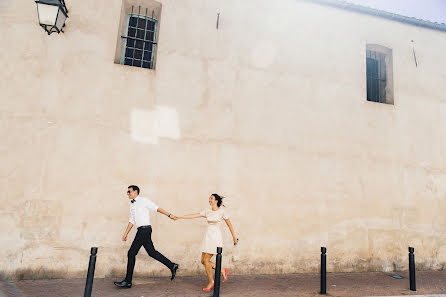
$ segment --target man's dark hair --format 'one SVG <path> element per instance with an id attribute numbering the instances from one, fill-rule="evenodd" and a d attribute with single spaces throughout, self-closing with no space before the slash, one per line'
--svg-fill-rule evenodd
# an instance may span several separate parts
<path id="1" fill-rule="evenodd" d="M 135 185 L 131 185 L 127 188 L 132 188 L 133 192 L 134 191 L 136 190 L 139 196 L 140 191 L 139 187 Z"/>

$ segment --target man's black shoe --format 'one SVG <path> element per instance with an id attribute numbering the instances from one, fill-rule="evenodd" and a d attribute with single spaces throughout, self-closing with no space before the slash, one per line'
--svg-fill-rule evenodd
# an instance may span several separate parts
<path id="1" fill-rule="evenodd" d="M 131 288 L 132 284 L 131 282 L 127 282 L 124 280 L 120 282 L 114 282 L 114 285 L 121 288 Z"/>
<path id="2" fill-rule="evenodd" d="M 179 268 L 179 265 L 174 263 L 172 268 L 171 269 L 172 277 L 171 275 L 171 280 L 173 280 L 175 278 L 177 269 Z"/>

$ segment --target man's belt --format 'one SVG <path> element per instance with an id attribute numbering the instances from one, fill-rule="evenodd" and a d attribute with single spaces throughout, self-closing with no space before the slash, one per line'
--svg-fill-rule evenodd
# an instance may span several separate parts
<path id="1" fill-rule="evenodd" d="M 151 225 L 143 225 L 145 226 L 141 226 L 136 229 L 140 230 L 138 229 L 144 229 L 151 228 Z"/>

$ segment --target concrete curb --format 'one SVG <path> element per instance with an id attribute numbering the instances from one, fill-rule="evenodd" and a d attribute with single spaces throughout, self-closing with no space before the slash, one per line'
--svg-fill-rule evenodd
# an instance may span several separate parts
<path id="1" fill-rule="evenodd" d="M 392 296 L 363 296 L 366 297 L 399 297 L 403 296 L 418 297 L 446 297 L 446 294 L 429 294 L 425 295 L 408 295 Z"/>

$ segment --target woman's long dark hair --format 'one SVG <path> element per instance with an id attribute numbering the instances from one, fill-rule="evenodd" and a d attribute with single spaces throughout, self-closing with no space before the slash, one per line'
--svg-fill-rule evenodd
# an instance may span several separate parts
<path id="1" fill-rule="evenodd" d="M 219 208 L 222 204 L 222 201 L 224 197 L 214 193 L 215 194 L 212 194 L 217 201 L 217 205 Z"/>

